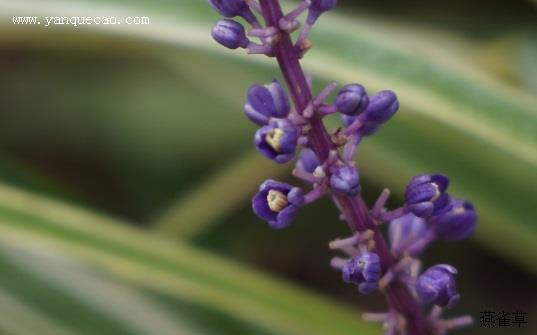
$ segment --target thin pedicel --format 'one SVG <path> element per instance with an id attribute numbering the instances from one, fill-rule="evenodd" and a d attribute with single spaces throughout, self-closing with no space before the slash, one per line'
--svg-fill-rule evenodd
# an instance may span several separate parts
<path id="1" fill-rule="evenodd" d="M 421 335 L 446 334 L 449 330 L 471 325 L 472 317 L 466 316 L 446 320 L 441 318 L 442 311 L 456 304 L 461 299 L 455 285 L 457 271 L 453 266 L 445 264 L 434 265 L 420 274 L 421 266 L 420 256 L 429 244 L 439 239 L 454 241 L 467 238 L 474 232 L 477 221 L 477 213 L 469 202 L 457 199 L 448 194 L 449 178 L 439 174 L 418 175 L 409 182 L 405 194 L 405 205 L 391 211 L 384 207 L 391 193 L 386 188 L 369 210 L 361 196 L 360 174 L 355 162 L 357 150 L 363 139 L 376 133 L 399 109 L 399 100 L 394 92 L 387 90 L 370 95 L 362 85 L 354 83 L 341 87 L 333 103 L 326 102 L 338 84 L 333 81 L 315 97 L 311 90 L 311 78 L 305 75 L 299 61 L 313 47 L 308 37 L 313 25 L 322 14 L 336 7 L 337 0 L 304 0 L 285 16 L 278 0 L 209 0 L 209 4 L 226 19 L 219 20 L 212 29 L 212 35 L 217 42 L 230 49 L 244 48 L 248 53 L 265 55 L 276 59 L 281 70 L 289 91 L 289 97 L 279 82 L 275 80 L 265 85 L 255 84 L 249 88 L 244 109 L 245 115 L 259 127 L 254 138 L 255 147 L 263 156 L 280 164 L 290 162 L 301 149 L 293 174 L 312 186 L 309 192 L 288 184 L 270 180 L 264 182 L 252 200 L 252 207 L 257 216 L 266 221 L 271 228 L 282 229 L 291 224 L 302 208 L 329 193 L 351 231 L 351 236 L 330 242 L 329 247 L 343 254 L 332 259 L 331 266 L 340 271 L 344 282 L 357 285 L 359 293 L 368 294 L 378 290 L 383 292 L 389 304 L 388 311 L 381 313 L 365 313 L 364 320 L 382 323 L 387 334 L 402 334 Z M 343 128 L 328 132 L 323 122 L 324 116 L 340 112 Z M 301 27 L 298 17 L 306 11 L 306 18 L 298 37 L 293 43 L 290 34 Z M 241 23 L 234 21 L 233 17 L 241 17 L 251 26 L 247 32 Z M 379 227 L 388 222 L 387 241 Z M 265 23 L 264 27 L 254 13 L 261 14 Z M 257 38 L 258 42 L 251 41 L 249 37 Z M 426 315 L 429 304 L 433 306 Z"/>

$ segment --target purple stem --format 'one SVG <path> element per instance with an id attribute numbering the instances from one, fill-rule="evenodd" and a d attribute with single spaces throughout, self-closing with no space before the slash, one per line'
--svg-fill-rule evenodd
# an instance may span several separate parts
<path id="1" fill-rule="evenodd" d="M 334 81 L 332 81 L 329 85 L 324 88 L 314 100 L 313 102 L 314 106 L 318 106 L 322 104 L 331 93 L 336 89 L 337 85 L 338 84 Z"/>
<path id="2" fill-rule="evenodd" d="M 345 127 L 344 134 L 346 135 L 350 135 L 354 133 L 359 130 L 362 126 L 364 122 L 363 117 L 358 117 L 353 123 L 346 128 Z"/>
<path id="3" fill-rule="evenodd" d="M 358 146 L 362 139 L 360 135 L 356 134 L 355 134 L 348 138 L 348 142 L 345 145 L 343 151 L 343 157 L 342 157 L 345 162 L 349 162 L 352 161 L 355 155 L 358 148 Z"/>
<path id="4" fill-rule="evenodd" d="M 337 107 L 334 106 L 336 105 L 322 105 L 318 108 L 318 112 L 323 116 L 329 115 L 334 113 L 338 112 Z"/>
<path id="5" fill-rule="evenodd" d="M 427 247 L 430 243 L 436 239 L 436 235 L 433 229 L 429 229 L 425 234 L 425 235 L 419 238 L 410 240 L 405 243 L 394 248 L 393 251 L 396 255 L 407 251 L 412 254 L 419 253 Z"/>
<path id="6" fill-rule="evenodd" d="M 381 193 L 374 205 L 371 211 L 371 214 L 373 218 L 377 218 L 383 210 L 387 201 L 390 196 L 391 193 L 389 189 L 385 188 Z"/>
<path id="7" fill-rule="evenodd" d="M 274 48 L 274 53 L 287 84 L 297 111 L 304 111 L 312 99 L 312 94 L 299 61 L 299 57 L 288 33 L 282 32 L 281 38 Z M 381 259 L 381 264 L 384 272 L 398 262 L 389 251 L 387 244 L 377 226 L 370 220 L 367 207 L 361 196 L 351 197 L 333 195 L 336 205 L 340 208 L 347 223 L 353 232 L 361 232 L 369 228 L 374 231 L 375 251 Z M 395 280 L 383 290 L 391 306 L 406 318 L 408 334 L 419 335 L 432 335 L 432 330 L 418 303 L 404 282 Z M 335 148 L 325 127 L 319 115 L 313 115 L 310 119 L 311 129 L 309 136 L 309 144 L 322 162 L 327 159 L 331 150 Z M 263 14 L 267 26 L 277 26 L 283 14 L 278 0 L 260 0 Z"/>
<path id="8" fill-rule="evenodd" d="M 400 207 L 400 208 L 381 214 L 382 221 L 387 222 L 389 222 L 396 219 L 401 217 L 407 213 L 406 209 L 404 207 Z"/>
<path id="9" fill-rule="evenodd" d="M 326 194 L 326 190 L 327 190 L 326 186 L 322 185 L 316 187 L 311 191 L 305 195 L 304 196 L 304 204 L 306 205 L 311 203 L 317 200 Z"/>

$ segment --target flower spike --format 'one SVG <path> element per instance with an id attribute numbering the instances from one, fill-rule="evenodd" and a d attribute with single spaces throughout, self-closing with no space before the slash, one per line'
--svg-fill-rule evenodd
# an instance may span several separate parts
<path id="1" fill-rule="evenodd" d="M 309 205 L 328 194 L 339 211 L 339 219 L 346 222 L 352 233 L 350 237 L 334 240 L 329 245 L 330 250 L 343 254 L 332 258 L 331 266 L 340 271 L 343 281 L 357 285 L 359 293 L 368 294 L 380 289 L 391 305 L 385 313 L 365 313 L 365 319 L 382 323 L 386 335 L 420 335 L 445 334 L 449 331 L 472 323 L 472 317 L 463 316 L 447 319 L 440 318 L 443 309 L 453 306 L 460 298 L 455 286 L 456 268 L 445 264 L 432 266 L 420 275 L 422 263 L 419 257 L 430 244 L 438 240 L 456 241 L 469 237 L 475 230 L 478 217 L 471 203 L 451 197 L 447 192 L 449 180 L 446 176 L 435 174 L 418 175 L 411 180 L 405 190 L 404 205 L 388 210 L 389 189 L 384 190 L 370 209 L 361 195 L 362 187 L 355 156 L 365 137 L 375 134 L 399 110 L 399 99 L 393 91 L 385 90 L 369 96 L 364 86 L 355 83 L 342 86 L 332 103 L 328 101 L 338 85 L 333 80 L 314 97 L 312 90 L 313 78 L 303 72 L 300 60 L 313 45 L 308 38 L 313 25 L 321 14 L 334 8 L 338 0 L 303 0 L 285 16 L 278 0 L 209 0 L 210 5 L 226 18 L 217 22 L 212 31 L 215 40 L 229 49 L 244 48 L 250 54 L 262 54 L 276 59 L 290 94 L 275 80 L 265 85 L 255 84 L 249 88 L 244 106 L 245 116 L 258 126 L 253 143 L 262 155 L 280 164 L 293 160 L 298 146 L 302 149 L 292 174 L 306 182 L 310 189 L 306 191 L 292 185 L 272 180 L 265 181 L 252 199 L 252 207 L 255 214 L 275 229 L 285 228 L 293 222 L 300 208 Z M 328 130 L 324 120 L 338 112 L 344 126 Z M 300 17 L 307 10 L 307 15 L 298 39 L 293 45 L 291 33 L 301 26 Z M 247 33 L 241 24 L 229 18 L 242 17 L 251 25 Z M 389 223 L 387 241 L 380 228 L 383 223 Z M 262 26 L 252 11 L 264 17 Z M 386 166 L 394 174 L 398 173 L 397 167 Z M 426 312 L 427 304 L 435 304 L 430 313 Z M 259 39 L 260 45 L 251 41 L 247 37 Z"/>

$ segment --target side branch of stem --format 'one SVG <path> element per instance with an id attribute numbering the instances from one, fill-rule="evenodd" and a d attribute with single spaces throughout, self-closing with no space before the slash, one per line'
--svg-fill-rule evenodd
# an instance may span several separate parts
<path id="1" fill-rule="evenodd" d="M 313 97 L 308 82 L 299 62 L 299 55 L 291 40 L 290 35 L 282 30 L 280 38 L 274 49 L 274 53 L 284 77 L 297 110 L 304 111 L 312 101 Z M 369 210 L 359 194 L 357 197 L 333 196 L 333 198 L 350 228 L 354 232 L 362 232 L 370 228 L 374 233 L 375 251 L 381 259 L 383 271 L 395 265 L 397 261 L 391 253 L 379 229 L 372 221 L 369 216 Z M 384 290 L 391 307 L 405 317 L 408 333 L 415 335 L 432 335 L 432 330 L 418 303 L 404 282 L 394 280 Z M 309 133 L 309 145 L 322 162 L 329 157 L 330 150 L 336 149 L 319 115 L 314 115 L 310 120 L 311 129 Z M 278 27 L 281 19 L 284 15 L 278 0 L 260 0 L 261 8 L 267 26 Z"/>

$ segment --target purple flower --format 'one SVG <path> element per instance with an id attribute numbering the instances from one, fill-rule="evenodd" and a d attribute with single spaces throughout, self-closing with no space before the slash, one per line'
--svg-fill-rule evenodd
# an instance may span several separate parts
<path id="1" fill-rule="evenodd" d="M 339 92 L 336 98 L 335 104 L 339 112 L 348 115 L 357 115 L 364 111 L 369 103 L 369 98 L 363 86 L 358 84 L 351 84 L 343 87 Z"/>
<path id="2" fill-rule="evenodd" d="M 375 95 L 371 96 L 369 104 L 365 112 L 366 120 L 372 123 L 379 125 L 387 121 L 395 114 L 399 107 L 399 102 L 395 93 L 389 90 L 385 90 L 377 93 Z"/>
<path id="3" fill-rule="evenodd" d="M 360 292 L 364 294 L 370 293 L 377 289 L 381 272 L 380 257 L 375 253 L 369 252 L 365 252 L 355 257 L 345 264 L 342 269 L 342 278 L 347 283 L 353 283 L 358 285 Z"/>
<path id="4" fill-rule="evenodd" d="M 219 21 L 212 27 L 212 35 L 215 40 L 222 45 L 230 49 L 236 49 L 240 47 L 245 48 L 248 46 L 249 42 L 248 38 L 246 36 L 244 28 L 241 24 L 235 21 L 228 19 L 224 19 Z"/>
<path id="5" fill-rule="evenodd" d="M 277 80 L 273 80 L 269 85 L 263 85 L 255 84 L 250 87 L 247 94 L 247 101 L 244 107 L 245 114 L 251 121 L 259 125 L 263 125 L 268 124 L 270 118 L 285 118 L 289 115 L 290 109 L 289 100 L 284 89 Z"/>
<path id="6" fill-rule="evenodd" d="M 286 227 L 292 222 L 296 215 L 299 207 L 304 203 L 303 192 L 298 188 L 288 184 L 279 182 L 272 180 L 267 180 L 260 186 L 259 191 L 252 199 L 252 207 L 255 214 L 260 218 L 268 222 L 271 227 L 277 229 L 281 229 Z"/>
<path id="7" fill-rule="evenodd" d="M 460 300 L 460 295 L 456 292 L 455 277 L 457 270 L 452 266 L 445 264 L 442 264 L 431 267 L 419 276 L 416 285 L 416 290 L 421 300 L 426 303 L 433 303 L 441 307 L 451 307 Z"/>
<path id="8" fill-rule="evenodd" d="M 461 240 L 467 238 L 472 235 L 475 230 L 478 217 L 472 204 L 466 201 L 455 199 L 451 199 L 448 205 L 439 213 L 431 217 L 430 221 L 438 237 L 447 240 Z"/>
<path id="9" fill-rule="evenodd" d="M 351 125 L 360 116 L 363 125 L 358 130 L 361 136 L 368 136 L 374 134 L 382 124 L 389 120 L 396 112 L 399 107 L 399 102 L 394 92 L 386 90 L 375 94 L 369 98 L 367 106 L 363 112 L 358 116 L 356 115 L 341 115 L 342 123 L 347 127 Z"/>
<path id="10" fill-rule="evenodd" d="M 254 141 L 256 145 L 257 150 L 266 157 L 279 163 L 282 164 L 287 162 L 293 158 L 297 144 L 299 134 L 296 126 L 292 122 L 287 119 L 271 119 L 268 125 L 262 127 L 256 132 Z"/>
<path id="11" fill-rule="evenodd" d="M 296 164 L 298 169 L 304 170 L 305 171 L 309 173 L 313 173 L 317 168 L 320 164 L 319 160 L 315 153 L 311 149 L 307 148 L 304 148 L 301 153 L 299 159 Z"/>
<path id="12" fill-rule="evenodd" d="M 449 184 L 449 180 L 446 176 L 438 174 L 433 175 L 419 175 L 413 178 L 408 185 L 405 192 L 406 208 L 417 216 L 422 217 L 427 217 L 436 213 L 443 209 L 449 202 L 449 197 L 446 191 Z"/>
<path id="13" fill-rule="evenodd" d="M 244 0 L 208 0 L 209 4 L 221 15 L 225 17 L 231 18 L 237 16 L 242 16 L 244 13 L 250 11 L 249 7 Z"/>
<path id="14" fill-rule="evenodd" d="M 395 219 L 390 222 L 388 232 L 390 243 L 393 249 L 397 249 L 402 246 L 409 246 L 420 239 L 425 237 L 427 230 L 427 225 L 425 220 L 410 213 L 408 213 L 399 218 Z M 426 245 L 420 244 L 416 244 L 417 247 L 406 250 L 413 255 L 418 255 Z"/>
<path id="15" fill-rule="evenodd" d="M 333 191 L 337 193 L 349 196 L 354 196 L 358 194 L 361 190 L 360 180 L 358 172 L 356 168 L 352 166 L 344 166 L 340 167 L 337 167 L 330 177 L 330 186 Z"/>

